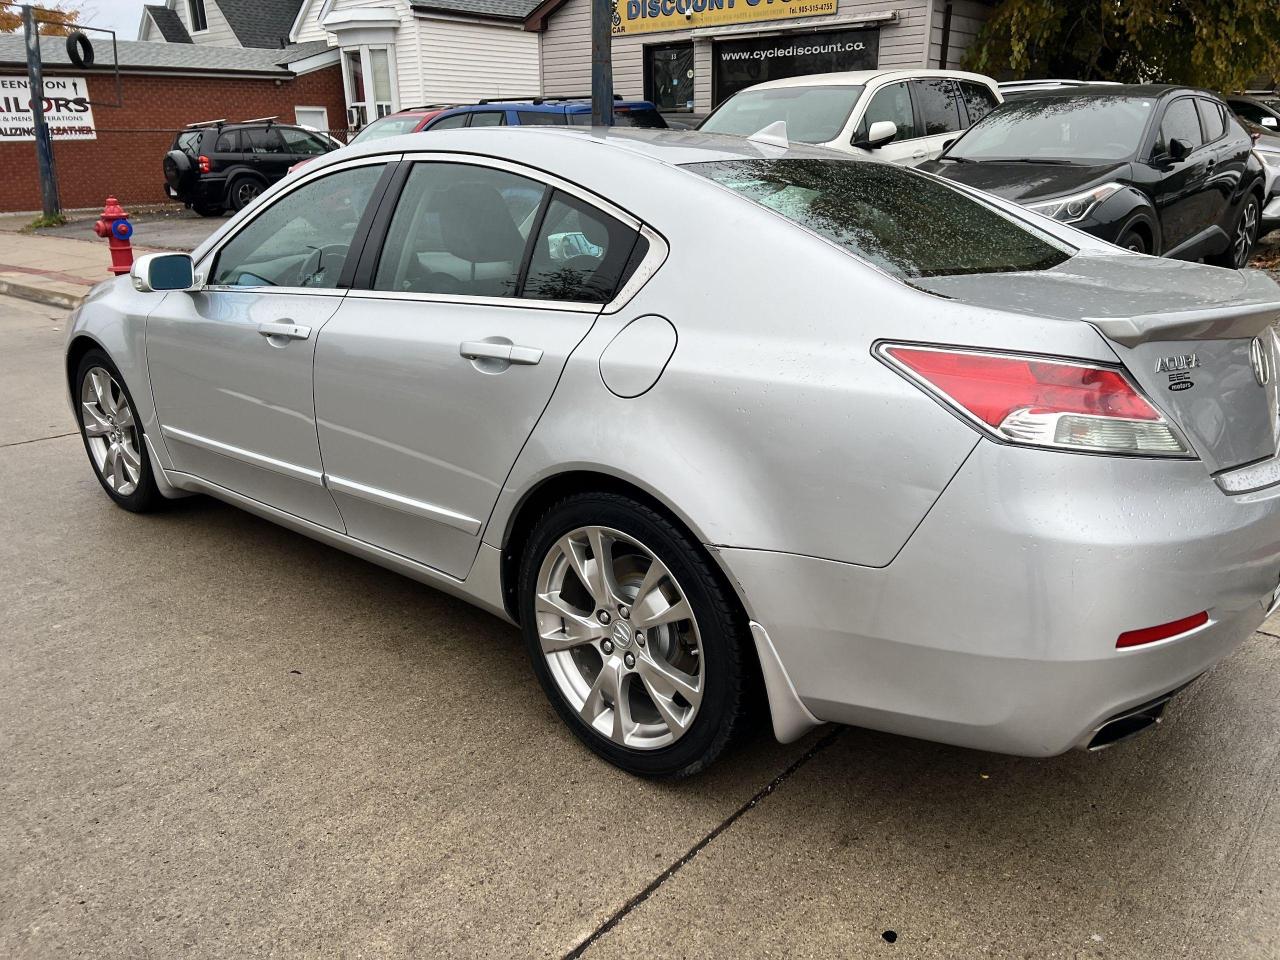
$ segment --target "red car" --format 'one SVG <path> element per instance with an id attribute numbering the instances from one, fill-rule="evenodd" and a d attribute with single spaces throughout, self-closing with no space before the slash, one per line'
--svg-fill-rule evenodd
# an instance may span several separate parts
<path id="1" fill-rule="evenodd" d="M 409 108 L 378 118 L 361 129 L 349 142 L 355 143 L 420 131 L 430 121 L 441 113 L 460 104 L 431 104 Z M 290 166 L 289 172 L 299 169 L 308 162 L 310 158 Z"/>

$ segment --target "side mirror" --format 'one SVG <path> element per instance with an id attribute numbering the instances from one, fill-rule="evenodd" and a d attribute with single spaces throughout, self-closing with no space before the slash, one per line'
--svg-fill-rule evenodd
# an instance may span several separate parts
<path id="1" fill-rule="evenodd" d="M 866 137 L 852 144 L 856 147 L 869 150 L 878 148 L 892 141 L 896 136 L 898 131 L 895 123 L 891 121 L 876 121 L 871 124 Z"/>
<path id="2" fill-rule="evenodd" d="M 943 152 L 948 150 L 958 141 L 958 137 L 947 140 L 943 143 L 942 148 Z"/>
<path id="3" fill-rule="evenodd" d="M 204 280 L 196 273 L 193 260 L 190 255 L 182 253 L 155 253 L 141 256 L 136 259 L 130 271 L 130 276 L 135 289 L 141 292 L 161 292 L 180 291 L 193 292 L 200 289 Z"/>
<path id="4" fill-rule="evenodd" d="M 1185 159 L 1192 152 L 1192 145 L 1188 140 L 1177 138 L 1169 140 L 1168 147 L 1168 154 L 1171 159 L 1178 161 Z"/>

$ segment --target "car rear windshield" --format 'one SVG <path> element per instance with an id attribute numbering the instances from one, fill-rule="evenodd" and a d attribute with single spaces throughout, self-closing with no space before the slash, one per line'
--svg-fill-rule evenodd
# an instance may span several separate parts
<path id="1" fill-rule="evenodd" d="M 666 129 L 667 125 L 662 115 L 655 108 L 641 108 L 615 107 L 614 122 L 616 126 L 633 127 L 656 129 Z M 591 112 L 586 112 L 569 114 L 570 124 L 577 126 L 591 126 Z"/>
<path id="2" fill-rule="evenodd" d="M 830 240 L 889 273 L 902 278 L 1044 270 L 1066 261 L 1075 251 L 1071 247 L 991 206 L 939 181 L 900 167 L 870 161 L 798 158 L 794 159 L 716 161 L 688 165 L 688 169 L 712 180 Z"/>
<path id="3" fill-rule="evenodd" d="M 350 143 L 364 142 L 413 132 L 422 117 L 417 115 L 408 116 L 389 116 L 381 118 L 368 125 L 353 138 Z"/>
<path id="4" fill-rule="evenodd" d="M 1136 154 L 1155 103 L 1154 98 L 1125 95 L 1082 94 L 1078 96 L 1060 95 L 1018 100 L 994 111 L 973 127 L 946 153 L 948 157 L 974 161 L 1025 160 L 1084 162 L 1124 160 Z"/>
<path id="5" fill-rule="evenodd" d="M 864 88 L 858 85 L 840 86 L 785 87 L 747 90 L 733 96 L 703 122 L 699 129 L 704 132 L 749 136 L 778 121 L 785 121 L 789 141 L 804 143 L 823 143 L 836 139 L 843 129 Z"/>

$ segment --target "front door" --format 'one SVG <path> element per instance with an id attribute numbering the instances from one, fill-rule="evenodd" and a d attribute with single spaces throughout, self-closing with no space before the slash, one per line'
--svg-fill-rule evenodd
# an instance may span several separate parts
<path id="1" fill-rule="evenodd" d="M 855 128 L 852 138 L 853 143 L 865 142 L 869 136 L 871 124 L 881 121 L 893 122 L 897 128 L 897 134 L 890 142 L 865 153 L 880 160 L 905 165 L 913 165 L 924 161 L 928 155 L 927 144 L 917 127 L 908 81 L 902 81 L 882 86 L 871 95 Z"/>
<path id="2" fill-rule="evenodd" d="M 483 528 L 514 461 L 554 391 L 564 365 L 620 282 L 638 235 L 633 227 L 571 195 L 504 167 L 421 160 L 408 173 L 377 264 L 361 264 L 363 292 L 353 289 L 319 337 L 315 366 L 315 403 L 327 482 L 345 520 L 348 534 L 460 578 L 466 576 L 477 552 Z"/>
<path id="3" fill-rule="evenodd" d="M 386 164 L 371 163 L 324 175 L 284 195 L 263 210 L 200 265 L 209 272 L 205 288 L 195 294 L 169 293 L 148 320 L 146 335 L 149 372 L 163 439 L 177 469 L 334 530 L 343 528 L 336 508 L 324 486 L 312 396 L 312 367 L 318 335 L 343 301 L 339 283 L 353 239 Z"/>

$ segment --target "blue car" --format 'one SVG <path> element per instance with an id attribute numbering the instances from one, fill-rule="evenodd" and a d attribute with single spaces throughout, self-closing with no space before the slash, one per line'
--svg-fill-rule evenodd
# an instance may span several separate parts
<path id="1" fill-rule="evenodd" d="M 560 125 L 591 126 L 591 97 L 555 98 L 547 97 L 482 99 L 478 104 L 459 107 L 442 113 L 424 126 L 422 130 L 505 125 Z M 663 129 L 668 125 L 653 103 L 646 101 L 628 101 L 615 97 L 615 125 Z"/>

